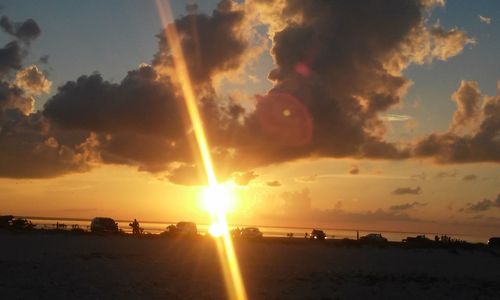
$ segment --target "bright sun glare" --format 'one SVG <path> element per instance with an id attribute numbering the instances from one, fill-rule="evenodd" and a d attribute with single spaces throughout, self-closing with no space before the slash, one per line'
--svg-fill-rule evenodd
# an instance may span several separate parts
<path id="1" fill-rule="evenodd" d="M 209 186 L 205 187 L 203 191 L 203 206 L 205 210 L 213 214 L 226 213 L 234 209 L 235 199 L 234 191 L 234 187 L 229 184 L 216 184 L 218 185 Z"/>

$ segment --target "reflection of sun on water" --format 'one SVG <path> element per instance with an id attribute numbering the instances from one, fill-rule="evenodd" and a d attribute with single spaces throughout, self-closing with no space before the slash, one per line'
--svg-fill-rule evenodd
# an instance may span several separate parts
<path id="1" fill-rule="evenodd" d="M 204 209 L 212 215 L 212 223 L 209 228 L 209 234 L 215 237 L 219 237 L 228 233 L 228 227 L 225 218 L 221 218 L 221 216 L 225 216 L 230 211 L 234 210 L 236 198 L 234 187 L 228 183 L 224 184 L 220 184 L 209 186 L 204 188 L 202 200 Z"/>
<path id="2" fill-rule="evenodd" d="M 209 234 L 213 236 L 214 237 L 219 237 L 223 235 L 225 230 L 227 230 L 227 227 L 226 229 L 221 226 L 221 224 L 220 224 L 215 223 L 211 224 L 208 230 Z"/>

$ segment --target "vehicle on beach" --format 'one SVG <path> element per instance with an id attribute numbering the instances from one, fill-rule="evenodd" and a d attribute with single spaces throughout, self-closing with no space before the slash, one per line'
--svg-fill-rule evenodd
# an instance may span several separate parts
<path id="1" fill-rule="evenodd" d="M 326 233 L 322 230 L 317 229 L 313 229 L 310 235 L 310 239 L 319 240 L 325 240 L 326 238 Z"/>
<path id="2" fill-rule="evenodd" d="M 118 233 L 119 231 L 117 221 L 116 223 L 114 219 L 106 217 L 97 217 L 93 219 L 92 219 L 90 227 L 92 233 Z"/>
<path id="3" fill-rule="evenodd" d="M 428 244 L 433 242 L 432 240 L 428 238 L 424 235 L 418 235 L 415 237 L 406 237 L 408 238 L 401 240 L 404 242 L 412 244 Z"/>
<path id="4" fill-rule="evenodd" d="M 360 238 L 360 241 L 374 243 L 385 243 L 389 241 L 379 233 L 370 233 Z"/>
<path id="5" fill-rule="evenodd" d="M 493 237 L 488 240 L 488 246 L 496 248 L 500 248 L 500 237 Z"/>
<path id="6" fill-rule="evenodd" d="M 248 227 L 242 229 L 240 235 L 241 238 L 252 239 L 259 239 L 263 237 L 263 235 L 261 231 L 258 228 L 254 227 Z"/>

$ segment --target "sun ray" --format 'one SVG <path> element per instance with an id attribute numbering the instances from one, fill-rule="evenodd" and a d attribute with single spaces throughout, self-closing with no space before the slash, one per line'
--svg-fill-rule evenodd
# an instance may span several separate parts
<path id="1" fill-rule="evenodd" d="M 162 23 L 165 28 L 165 36 L 169 44 L 174 64 L 175 73 L 184 97 L 185 102 L 198 146 L 198 150 L 201 156 L 208 183 L 206 194 L 204 201 L 210 205 L 209 212 L 211 216 L 213 230 L 217 230 L 217 235 L 216 242 L 220 261 L 224 277 L 227 292 L 230 299 L 239 299 L 246 300 L 247 296 L 241 274 L 228 229 L 226 218 L 226 212 L 229 199 L 223 186 L 218 184 L 210 154 L 209 146 L 206 137 L 201 116 L 198 108 L 195 94 L 182 48 L 180 38 L 176 28 L 170 7 L 169 2 L 160 0 L 156 0 L 157 7 Z"/>

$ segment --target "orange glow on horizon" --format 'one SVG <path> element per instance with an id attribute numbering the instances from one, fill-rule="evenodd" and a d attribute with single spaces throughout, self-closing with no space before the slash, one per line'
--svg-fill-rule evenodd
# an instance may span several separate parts
<path id="1" fill-rule="evenodd" d="M 160 0 L 156 0 L 157 6 L 162 23 L 165 28 L 165 36 L 169 44 L 174 64 L 174 68 L 180 87 L 182 91 L 201 157 L 208 182 L 208 186 L 205 191 L 204 196 L 204 201 L 210 213 L 212 223 L 211 228 L 219 237 L 216 238 L 216 242 L 220 261 L 224 277 L 227 292 L 230 299 L 239 299 L 246 300 L 247 296 L 234 250 L 228 228 L 226 218 L 226 212 L 231 200 L 227 190 L 223 186 L 218 184 L 210 154 L 209 146 L 206 137 L 201 116 L 198 109 L 197 101 L 191 81 L 188 69 L 182 48 L 180 38 L 175 25 L 169 3 Z"/>

